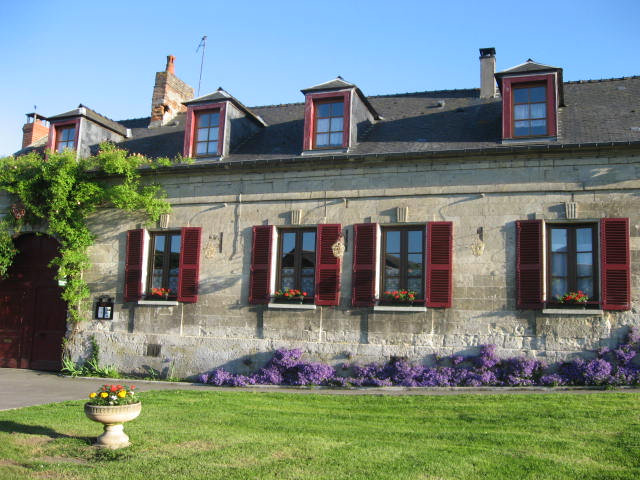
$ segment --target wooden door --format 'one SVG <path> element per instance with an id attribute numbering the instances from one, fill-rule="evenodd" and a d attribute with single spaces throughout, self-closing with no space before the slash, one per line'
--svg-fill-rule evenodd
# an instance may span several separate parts
<path id="1" fill-rule="evenodd" d="M 47 266 L 57 254 L 59 245 L 55 239 L 44 235 L 25 234 L 14 241 L 19 251 L 6 278 L 0 282 L 0 367 L 29 368 L 41 370 L 57 370 L 61 367 L 62 341 L 66 331 L 66 305 L 60 298 L 61 290 L 54 278 L 55 270 Z"/>

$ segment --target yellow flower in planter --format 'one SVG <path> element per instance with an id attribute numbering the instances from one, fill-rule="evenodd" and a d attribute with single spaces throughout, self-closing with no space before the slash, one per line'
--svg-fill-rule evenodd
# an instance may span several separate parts
<path id="1" fill-rule="evenodd" d="M 92 392 L 91 394 L 90 392 L 89 398 L 93 399 L 94 398 L 98 395 L 94 392 Z"/>
<path id="2" fill-rule="evenodd" d="M 103 392 L 99 395 L 103 398 L 104 398 L 108 397 L 108 393 L 107 392 Z"/>
<path id="3" fill-rule="evenodd" d="M 127 390 L 120 390 L 117 395 L 119 396 L 117 397 L 123 398 L 125 397 L 127 392 L 125 391 Z"/>

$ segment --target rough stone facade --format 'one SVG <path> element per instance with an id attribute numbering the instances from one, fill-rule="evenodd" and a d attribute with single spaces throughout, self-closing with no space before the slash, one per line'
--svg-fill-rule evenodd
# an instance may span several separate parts
<path id="1" fill-rule="evenodd" d="M 282 166 L 179 169 L 155 177 L 166 189 L 173 208 L 169 228 L 202 226 L 199 292 L 198 303 L 169 306 L 149 306 L 122 302 L 126 236 L 127 230 L 141 227 L 140 219 L 123 219 L 121 214 L 105 211 L 95 217 L 92 227 L 98 239 L 91 249 L 92 269 L 85 274 L 94 298 L 106 294 L 116 297 L 114 320 L 91 320 L 81 323 L 70 346 L 75 360 L 87 356 L 90 336 L 101 346 L 101 361 L 124 371 L 142 372 L 150 368 L 180 376 L 192 376 L 219 366 L 239 372 L 250 371 L 262 365 L 276 348 L 302 348 L 309 358 L 331 363 L 383 361 L 394 355 L 425 363 L 433 362 L 433 354 L 473 354 L 481 344 L 496 344 L 500 356 L 531 356 L 552 362 L 590 353 L 598 347 L 615 345 L 630 325 L 640 325 L 637 309 L 640 280 L 640 195 L 638 146 L 625 149 L 592 148 L 558 153 L 488 155 L 438 159 L 430 156 L 401 159 L 363 159 L 347 162 L 338 159 L 320 166 L 305 158 Z M 516 309 L 515 274 L 515 220 L 539 218 L 549 221 L 565 219 L 565 202 L 577 202 L 579 221 L 628 216 L 631 225 L 632 311 L 557 314 Z M 408 207 L 408 223 L 444 220 L 454 222 L 453 307 L 414 313 L 377 311 L 351 307 L 352 225 L 364 222 L 395 224 L 397 207 Z M 252 226 L 265 224 L 288 225 L 291 210 L 302 210 L 301 224 L 340 223 L 346 232 L 347 248 L 342 262 L 340 307 L 317 306 L 314 310 L 280 310 L 248 304 Z"/>

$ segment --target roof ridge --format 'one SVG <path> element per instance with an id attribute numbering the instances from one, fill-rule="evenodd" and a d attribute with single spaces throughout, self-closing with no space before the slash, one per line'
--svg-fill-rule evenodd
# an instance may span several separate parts
<path id="1" fill-rule="evenodd" d="M 640 75 L 633 75 L 631 76 L 615 77 L 599 79 L 574 80 L 562 82 L 568 84 L 572 84 L 595 83 L 615 81 L 618 81 L 632 79 L 640 79 Z"/>

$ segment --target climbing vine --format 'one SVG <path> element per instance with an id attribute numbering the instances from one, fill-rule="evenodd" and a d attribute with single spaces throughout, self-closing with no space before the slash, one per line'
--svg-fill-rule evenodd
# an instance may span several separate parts
<path id="1" fill-rule="evenodd" d="M 18 157 L 11 156 L 0 159 L 0 189 L 9 193 L 15 201 L 10 211 L 0 222 L 0 276 L 5 276 L 17 252 L 12 240 L 26 224 L 36 230 L 43 231 L 57 239 L 61 245 L 59 255 L 50 263 L 57 268 L 57 279 L 64 286 L 62 296 L 68 306 L 70 321 L 77 322 L 81 319 L 80 310 L 82 301 L 89 297 L 89 289 L 81 274 L 90 266 L 88 249 L 93 243 L 94 237 L 86 222 L 99 208 L 108 207 L 146 214 L 150 222 L 157 221 L 162 213 L 169 213 L 170 205 L 165 198 L 166 194 L 159 185 L 143 183 L 141 175 L 142 168 L 162 168 L 184 160 L 180 158 L 173 160 L 164 158 L 151 160 L 139 154 L 131 154 L 108 143 L 103 143 L 96 155 L 83 159 L 78 159 L 74 151 L 52 152 L 45 157 L 34 152 Z"/>

